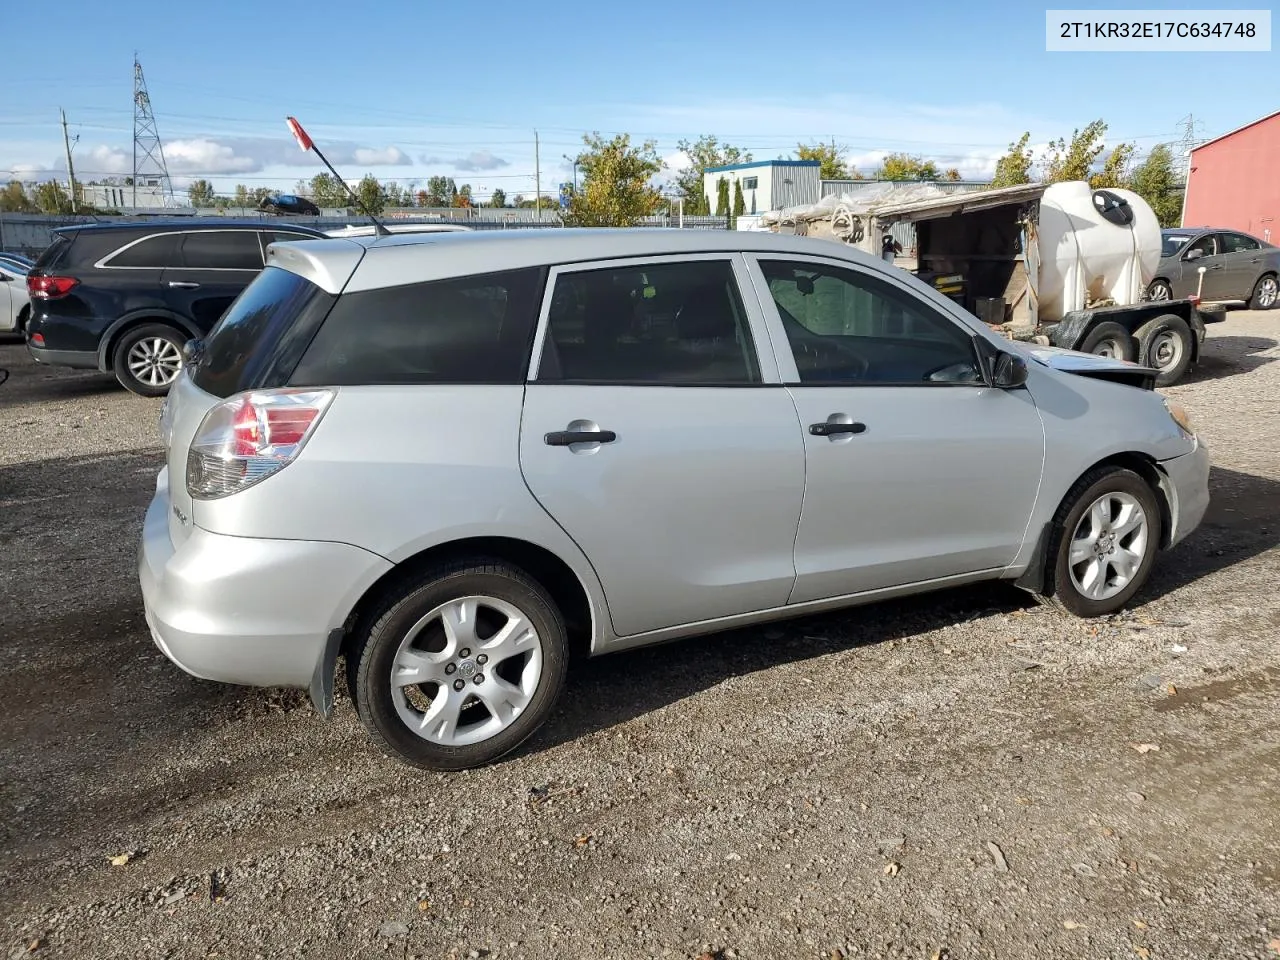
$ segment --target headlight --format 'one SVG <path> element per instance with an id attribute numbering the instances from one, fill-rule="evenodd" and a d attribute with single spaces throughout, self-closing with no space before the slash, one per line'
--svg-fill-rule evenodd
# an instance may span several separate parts
<path id="1" fill-rule="evenodd" d="M 1195 439 L 1195 432 L 1189 414 L 1182 405 L 1166 398 L 1164 404 L 1171 417 L 1187 439 Z"/>

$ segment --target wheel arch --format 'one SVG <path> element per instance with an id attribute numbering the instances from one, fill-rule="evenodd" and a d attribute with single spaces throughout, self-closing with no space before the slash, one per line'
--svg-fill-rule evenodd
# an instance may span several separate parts
<path id="1" fill-rule="evenodd" d="M 156 323 L 172 327 L 194 339 L 203 335 L 194 323 L 179 314 L 161 309 L 144 309 L 125 314 L 110 325 L 100 339 L 98 353 L 98 365 L 100 370 L 109 371 L 113 360 L 114 351 L 121 337 L 131 329 L 147 323 Z"/>
<path id="2" fill-rule="evenodd" d="M 1076 475 L 1058 499 L 1050 516 L 1056 517 L 1073 489 L 1085 476 L 1098 469 L 1113 466 L 1131 470 L 1145 480 L 1154 492 L 1161 516 L 1161 534 L 1159 549 L 1168 549 L 1173 531 L 1173 495 L 1170 482 L 1152 456 L 1136 451 L 1122 451 L 1102 458 L 1090 464 Z M 1052 559 L 1048 554 L 1049 545 L 1053 532 L 1053 520 L 1049 519 L 1040 528 L 1027 569 L 1015 581 L 1016 586 L 1034 593 L 1042 592 L 1048 579 L 1049 565 Z"/>

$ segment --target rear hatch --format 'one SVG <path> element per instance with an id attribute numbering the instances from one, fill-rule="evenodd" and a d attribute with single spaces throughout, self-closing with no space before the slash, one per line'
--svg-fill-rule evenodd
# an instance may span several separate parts
<path id="1" fill-rule="evenodd" d="M 267 266 L 238 297 L 203 341 L 190 343 L 188 365 L 171 388 L 162 414 L 167 443 L 168 480 L 171 503 L 170 530 L 175 546 L 184 540 L 198 521 L 198 509 L 187 490 L 186 475 L 188 449 L 207 413 L 223 400 L 241 392 L 286 386 L 293 369 L 337 298 L 304 277 L 279 267 Z"/>

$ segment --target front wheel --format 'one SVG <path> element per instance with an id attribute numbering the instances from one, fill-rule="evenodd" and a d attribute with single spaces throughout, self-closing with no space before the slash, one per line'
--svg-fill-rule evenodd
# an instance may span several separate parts
<path id="1" fill-rule="evenodd" d="M 1155 492 L 1143 478 L 1131 470 L 1114 466 L 1100 468 L 1083 477 L 1066 497 L 1053 524 L 1049 560 L 1052 565 L 1044 594 L 1069 613 L 1086 618 L 1108 615 L 1121 609 L 1146 582 L 1154 562 L 1162 534 L 1162 516 Z"/>
<path id="2" fill-rule="evenodd" d="M 127 331 L 119 339 L 113 351 L 113 369 L 118 382 L 133 393 L 146 397 L 159 397 L 165 395 L 180 373 L 183 365 L 182 352 L 187 337 L 174 328 L 163 324 L 146 324 Z"/>
<path id="3" fill-rule="evenodd" d="M 433 770 L 460 770 L 487 764 L 516 748 L 547 719 L 557 699 L 567 673 L 568 643 L 563 617 L 544 588 L 520 570 L 502 562 L 479 560 L 442 567 L 388 592 L 348 659 L 357 710 L 374 740 L 411 765 Z"/>
<path id="4" fill-rule="evenodd" d="M 1143 363 L 1159 371 L 1156 382 L 1158 386 L 1167 386 L 1176 382 L 1190 369 L 1194 347 L 1193 333 L 1188 323 L 1176 314 L 1160 315 L 1137 329 L 1135 336 L 1138 342 Z"/>

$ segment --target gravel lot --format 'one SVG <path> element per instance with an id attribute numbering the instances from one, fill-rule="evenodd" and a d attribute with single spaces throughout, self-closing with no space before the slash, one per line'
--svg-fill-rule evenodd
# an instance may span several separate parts
<path id="1" fill-rule="evenodd" d="M 491 768 L 455 775 L 422 775 L 376 753 L 344 700 L 329 722 L 314 715 L 301 692 L 233 688 L 192 680 L 162 658 L 145 632 L 134 570 L 135 539 L 160 461 L 155 427 L 159 404 L 123 393 L 109 378 L 34 367 L 19 345 L 0 345 L 0 365 L 13 373 L 0 390 L 0 654 L 0 958 L 278 957 L 779 958 L 1272 958 L 1280 956 L 1280 441 L 1280 312 L 1234 314 L 1211 330 L 1205 361 L 1187 382 L 1169 390 L 1189 408 L 1214 455 L 1213 504 L 1200 532 L 1163 560 L 1137 607 L 1110 622 L 1082 623 L 1036 605 L 1011 587 L 970 589 L 603 658 L 577 666 L 559 714 L 517 755 Z"/>

